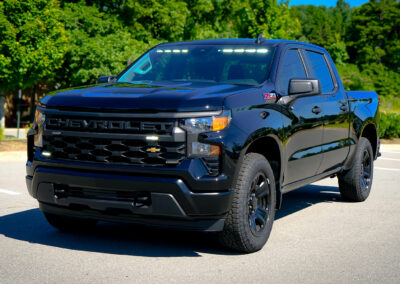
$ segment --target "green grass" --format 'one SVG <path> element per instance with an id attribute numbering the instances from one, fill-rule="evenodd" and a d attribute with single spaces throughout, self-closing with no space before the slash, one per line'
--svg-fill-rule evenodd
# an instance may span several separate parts
<path id="1" fill-rule="evenodd" d="M 390 112 L 392 113 L 381 113 L 380 119 L 379 132 L 379 137 L 384 138 L 399 138 L 400 136 L 400 113 L 396 113 Z"/>
<path id="2" fill-rule="evenodd" d="M 0 137 L 0 140 L 7 141 L 24 141 L 27 139 L 25 138 L 8 137 L 4 137 L 1 139 Z"/>
<path id="3" fill-rule="evenodd" d="M 0 128 L 0 140 L 4 139 L 4 129 L 2 128 Z"/>
<path id="4" fill-rule="evenodd" d="M 381 112 L 392 113 L 396 113 L 400 114 L 400 98 L 390 97 L 383 97 L 383 96 L 381 97 L 380 110 Z"/>

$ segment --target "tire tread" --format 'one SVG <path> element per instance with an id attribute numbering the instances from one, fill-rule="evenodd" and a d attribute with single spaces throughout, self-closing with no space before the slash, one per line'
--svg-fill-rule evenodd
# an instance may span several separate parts
<path id="1" fill-rule="evenodd" d="M 269 167 L 270 172 L 273 173 L 268 161 L 261 154 L 255 153 L 249 153 L 243 159 L 240 170 L 237 177 L 234 188 L 235 192 L 230 210 L 226 217 L 224 230 L 219 233 L 219 237 L 220 243 L 224 246 L 234 250 L 247 253 L 257 251 L 263 247 L 255 244 L 254 244 L 248 235 L 244 223 L 239 219 L 241 209 L 240 207 L 244 198 L 247 199 L 247 192 L 243 189 L 249 181 L 249 174 L 254 166 L 255 162 L 262 160 L 266 162 L 265 166 Z M 276 198 L 274 201 L 274 206 L 269 209 L 273 211 L 272 220 L 275 213 L 275 206 Z M 271 180 L 272 178 L 273 185 L 275 184 L 273 175 L 267 177 Z M 270 228 L 267 237 L 268 238 L 271 229 Z"/>

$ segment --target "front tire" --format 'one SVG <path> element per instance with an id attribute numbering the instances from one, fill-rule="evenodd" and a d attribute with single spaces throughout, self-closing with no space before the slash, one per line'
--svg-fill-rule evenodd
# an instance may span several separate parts
<path id="1" fill-rule="evenodd" d="M 373 151 L 370 143 L 368 139 L 362 137 L 359 141 L 359 145 L 356 151 L 352 168 L 338 175 L 339 187 L 340 192 L 343 199 L 354 202 L 360 202 L 365 201 L 368 197 L 370 193 L 373 179 L 373 164 L 374 160 L 373 155 Z"/>
<path id="2" fill-rule="evenodd" d="M 219 233 L 218 237 L 222 245 L 236 251 L 248 253 L 254 252 L 259 250 L 264 246 L 268 239 L 271 231 L 275 215 L 276 201 L 276 191 L 273 171 L 268 161 L 262 155 L 255 153 L 249 153 L 244 158 L 234 187 L 235 191 L 231 209 L 228 214 L 225 223 L 223 231 Z"/>
<path id="3" fill-rule="evenodd" d="M 73 231 L 85 231 L 95 227 L 97 223 L 97 220 L 86 219 L 70 217 L 66 216 L 58 215 L 44 212 L 44 214 L 49 224 L 58 229 L 62 231 L 70 232 Z"/>

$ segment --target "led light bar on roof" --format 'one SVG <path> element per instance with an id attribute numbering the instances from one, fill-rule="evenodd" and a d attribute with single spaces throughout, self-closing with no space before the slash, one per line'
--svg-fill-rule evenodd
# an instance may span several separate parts
<path id="1" fill-rule="evenodd" d="M 188 53 L 188 49 L 172 49 L 174 50 L 168 49 L 157 49 L 156 52 L 159 53 Z"/>
<path id="2" fill-rule="evenodd" d="M 269 50 L 264 48 L 260 49 L 249 49 L 239 48 L 237 49 L 222 49 L 222 52 L 225 53 L 258 53 L 267 53 L 268 51 Z M 217 50 L 220 52 L 221 52 L 221 50 Z"/>
<path id="3" fill-rule="evenodd" d="M 229 53 L 259 53 L 263 54 L 264 53 L 268 53 L 268 49 L 264 48 L 254 49 L 249 49 L 239 48 L 235 49 L 231 48 L 227 48 L 225 49 L 218 49 L 218 52 Z M 173 53 L 177 54 L 182 53 L 188 53 L 188 49 L 172 49 L 174 50 L 168 49 L 157 49 L 156 52 L 159 53 Z"/>

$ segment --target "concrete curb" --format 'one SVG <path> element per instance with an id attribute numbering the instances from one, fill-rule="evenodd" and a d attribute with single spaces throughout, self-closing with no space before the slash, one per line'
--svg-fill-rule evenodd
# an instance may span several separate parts
<path id="1" fill-rule="evenodd" d="M 0 162 L 21 161 L 26 161 L 27 157 L 26 151 L 11 151 L 9 152 L 0 152 Z"/>
<path id="2" fill-rule="evenodd" d="M 380 149 L 382 151 L 400 151 L 400 144 L 381 144 Z"/>

